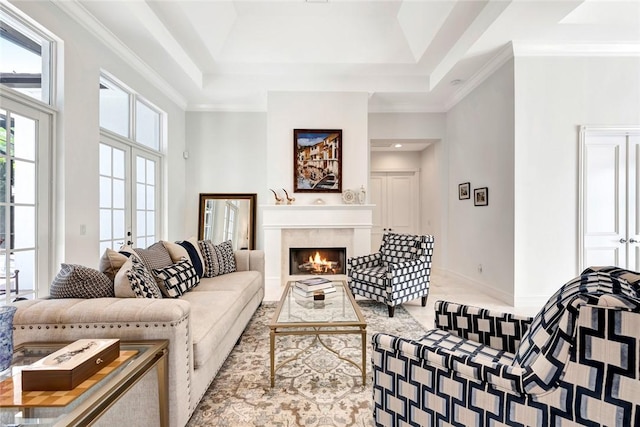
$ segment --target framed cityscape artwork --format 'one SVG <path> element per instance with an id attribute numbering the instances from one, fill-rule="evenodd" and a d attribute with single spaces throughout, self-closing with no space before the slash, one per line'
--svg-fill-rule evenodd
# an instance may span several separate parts
<path id="1" fill-rule="evenodd" d="M 326 130 L 304 129 L 294 129 L 294 156 L 293 160 L 294 182 L 294 192 L 305 193 L 342 193 L 342 129 Z"/>

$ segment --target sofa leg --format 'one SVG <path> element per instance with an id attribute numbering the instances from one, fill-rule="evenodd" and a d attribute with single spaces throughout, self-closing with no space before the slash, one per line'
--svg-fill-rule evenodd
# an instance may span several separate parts
<path id="1" fill-rule="evenodd" d="M 422 307 L 425 307 L 427 302 L 427 297 L 426 295 L 421 297 L 421 303 Z"/>
<path id="2" fill-rule="evenodd" d="M 235 345 L 237 346 L 238 345 L 241 343 L 242 336 L 240 336 L 237 340 Z"/>
<path id="3" fill-rule="evenodd" d="M 388 310 L 389 316 L 390 318 L 394 317 L 394 315 L 395 307 L 393 306 L 388 306 Z"/>

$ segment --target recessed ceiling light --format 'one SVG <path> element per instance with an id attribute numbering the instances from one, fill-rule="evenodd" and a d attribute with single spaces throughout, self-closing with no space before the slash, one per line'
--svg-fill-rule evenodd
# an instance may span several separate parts
<path id="1" fill-rule="evenodd" d="M 402 146 L 403 145 L 398 143 L 393 146 L 396 148 L 401 148 Z"/>

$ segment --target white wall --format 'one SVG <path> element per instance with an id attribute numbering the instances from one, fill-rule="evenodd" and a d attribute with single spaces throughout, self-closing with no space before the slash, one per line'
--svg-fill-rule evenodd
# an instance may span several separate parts
<path id="1" fill-rule="evenodd" d="M 12 3 L 60 39 L 58 58 L 57 108 L 59 112 L 56 124 L 56 164 L 57 172 L 55 178 L 56 221 L 51 238 L 56 240 L 57 252 L 52 267 L 52 275 L 57 272 L 60 262 L 84 264 L 88 266 L 97 266 L 99 256 L 99 202 L 98 197 L 99 181 L 97 172 L 99 157 L 99 78 L 101 69 L 106 70 L 169 114 L 167 164 L 165 202 L 168 206 L 168 216 L 164 218 L 162 238 L 171 238 L 183 234 L 184 178 L 184 163 L 181 154 L 184 149 L 184 111 L 164 95 L 161 91 L 149 84 L 148 79 L 138 73 L 128 64 L 99 42 L 51 2 L 20 2 Z M 80 231 L 82 225 L 86 226 L 86 234 L 81 236 Z"/>
<path id="2" fill-rule="evenodd" d="M 612 125 L 619 126 L 640 124 L 640 58 L 624 58 L 604 57 L 598 58 L 520 57 L 515 59 L 515 183 L 515 296 L 517 304 L 530 305 L 544 301 L 560 286 L 578 273 L 578 134 L 580 125 Z"/>
<path id="3" fill-rule="evenodd" d="M 369 161 L 367 116 L 368 102 L 368 94 L 360 92 L 270 92 L 268 96 L 267 129 L 267 179 L 262 194 L 270 197 L 269 204 L 275 203 L 268 188 L 279 189 L 284 188 L 291 193 L 293 189 L 293 129 L 342 129 L 342 169 L 342 189 L 358 189 L 368 182 Z M 295 193 L 296 203 L 309 204 L 318 198 L 324 199 L 328 204 L 341 204 L 341 194 L 325 193 Z"/>
<path id="4" fill-rule="evenodd" d="M 199 193 L 259 193 L 257 204 L 267 203 L 264 192 L 267 173 L 266 113 L 192 112 L 186 114 L 186 138 L 189 157 L 187 161 L 185 198 L 186 204 L 184 223 L 189 235 L 197 236 L 198 228 L 198 213 Z M 260 213 L 258 213 L 256 247 L 262 247 L 262 234 L 259 229 Z"/>
<path id="5" fill-rule="evenodd" d="M 514 86 L 513 73 L 514 61 L 510 60 L 482 83 L 447 113 L 447 131 L 446 140 L 448 151 L 448 186 L 445 198 L 448 198 L 448 216 L 447 234 L 448 248 L 446 269 L 484 286 L 487 292 L 509 303 L 513 300 L 514 220 L 514 174 L 513 170 L 514 142 Z M 473 201 L 473 188 L 489 187 L 489 206 L 475 207 Z M 471 182 L 472 198 L 467 200 L 458 200 L 458 183 Z M 482 272 L 477 268 L 482 264 Z"/>

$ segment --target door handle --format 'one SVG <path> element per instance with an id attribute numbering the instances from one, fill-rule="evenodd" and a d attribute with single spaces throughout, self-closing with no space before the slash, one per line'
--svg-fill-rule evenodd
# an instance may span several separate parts
<path id="1" fill-rule="evenodd" d="M 633 238 L 631 238 L 630 240 L 629 238 L 629 243 L 638 243 L 638 241 Z"/>
<path id="2" fill-rule="evenodd" d="M 626 239 L 622 238 L 618 241 L 621 243 L 626 243 L 627 241 Z"/>

